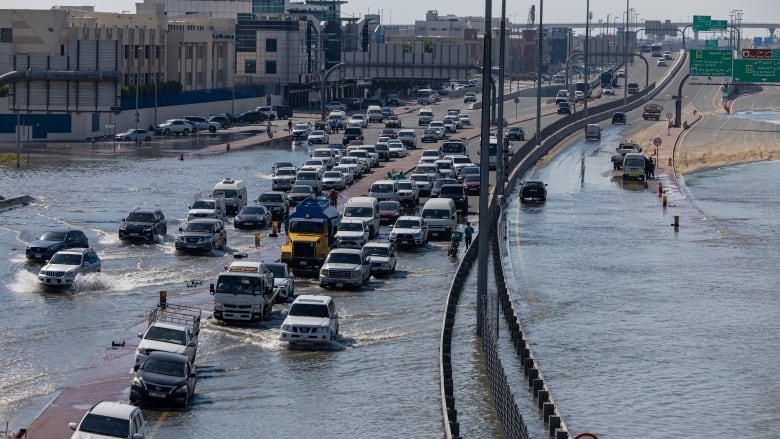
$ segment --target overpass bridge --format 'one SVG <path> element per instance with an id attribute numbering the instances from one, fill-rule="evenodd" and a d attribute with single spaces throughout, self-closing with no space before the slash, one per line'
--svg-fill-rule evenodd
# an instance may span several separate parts
<path id="1" fill-rule="evenodd" d="M 780 27 L 780 23 L 772 22 L 749 22 L 741 21 L 738 26 L 741 30 L 748 29 L 763 29 L 767 30 L 769 36 L 774 37 L 775 30 Z M 607 32 L 612 32 L 624 29 L 624 22 L 597 22 L 591 21 L 589 25 L 591 29 L 601 29 Z M 586 22 L 559 22 L 543 23 L 545 27 L 550 28 L 559 27 L 577 29 L 586 29 Z M 692 22 L 671 22 L 659 21 L 663 28 L 672 27 L 679 31 L 687 26 L 691 28 Z M 511 24 L 510 29 L 514 32 L 520 32 L 521 30 L 528 29 L 528 26 L 524 24 Z M 645 27 L 644 23 L 639 23 L 636 27 L 629 23 L 629 29 L 633 28 L 636 29 Z M 696 39 L 696 33 L 694 33 L 694 39 Z M 648 20 L 642 19 L 646 23 Z"/>

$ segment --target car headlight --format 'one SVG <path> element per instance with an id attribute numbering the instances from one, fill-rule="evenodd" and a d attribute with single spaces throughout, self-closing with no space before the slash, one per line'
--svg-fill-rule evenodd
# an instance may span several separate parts
<path id="1" fill-rule="evenodd" d="M 328 333 L 330 332 L 330 328 L 326 326 L 321 326 L 323 327 L 319 327 L 318 330 L 319 333 Z"/>
<path id="2" fill-rule="evenodd" d="M 327 276 L 328 270 L 326 268 L 322 268 L 319 273 L 321 277 L 322 276 Z"/>
<path id="3" fill-rule="evenodd" d="M 390 241 L 391 240 L 395 240 L 397 238 L 397 234 L 395 232 L 391 232 L 389 236 Z"/>
<path id="4" fill-rule="evenodd" d="M 186 384 L 187 383 L 185 383 L 176 388 L 175 392 L 173 392 L 177 395 L 184 395 L 188 392 L 188 388 Z"/>
<path id="5" fill-rule="evenodd" d="M 72 275 L 76 274 L 77 270 L 76 268 L 73 268 L 66 271 L 66 275 Z"/>
<path id="6" fill-rule="evenodd" d="M 353 275 L 357 275 L 361 274 L 362 270 L 362 268 L 361 267 L 357 267 L 352 270 Z"/>
<path id="7" fill-rule="evenodd" d="M 282 331 L 286 331 L 287 332 L 291 331 L 292 327 L 292 325 L 287 324 L 283 324 L 281 327 Z"/>
<path id="8" fill-rule="evenodd" d="M 121 224 L 119 228 L 119 230 L 126 230 L 127 227 L 126 224 Z"/>
<path id="9" fill-rule="evenodd" d="M 143 386 L 143 382 L 140 377 L 136 377 L 138 376 L 134 377 L 131 383 L 132 388 L 133 387 L 142 388 Z"/>

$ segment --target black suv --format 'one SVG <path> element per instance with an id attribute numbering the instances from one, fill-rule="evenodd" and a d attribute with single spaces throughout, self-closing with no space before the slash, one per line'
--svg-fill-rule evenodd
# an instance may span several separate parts
<path id="1" fill-rule="evenodd" d="M 613 113 L 611 124 L 626 124 L 626 117 L 624 113 L 620 112 Z"/>
<path id="2" fill-rule="evenodd" d="M 279 191 L 268 191 L 260 194 L 256 202 L 270 211 L 272 215 L 272 219 L 279 221 L 284 220 L 289 214 L 290 207 L 286 193 Z"/>
<path id="3" fill-rule="evenodd" d="M 153 242 L 156 236 L 163 236 L 167 235 L 167 221 L 160 209 L 135 209 L 128 214 L 119 227 L 118 235 L 120 240 L 137 241 Z"/>
<path id="4" fill-rule="evenodd" d="M 400 99 L 398 95 L 396 94 L 388 94 L 387 97 L 386 102 L 388 106 L 399 106 L 400 104 Z"/>
<path id="5" fill-rule="evenodd" d="M 543 181 L 527 181 L 522 184 L 519 198 L 521 203 L 529 202 L 542 202 L 546 201 L 547 192 L 546 185 Z"/>
<path id="6" fill-rule="evenodd" d="M 292 108 L 286 105 L 275 105 L 271 107 L 276 112 L 278 120 L 279 119 L 288 119 L 293 116 L 293 113 Z"/>
<path id="7" fill-rule="evenodd" d="M 510 127 L 506 132 L 506 139 L 513 141 L 525 141 L 525 135 L 524 131 L 522 127 Z"/>
<path id="8" fill-rule="evenodd" d="M 354 140 L 364 140 L 362 128 L 358 127 L 348 127 L 344 129 L 344 134 L 342 144 L 345 145 Z"/>
<path id="9" fill-rule="evenodd" d="M 454 200 L 456 209 L 460 210 L 462 215 L 464 216 L 468 215 L 468 198 L 466 194 L 464 188 L 461 184 L 443 184 L 439 190 L 439 198 L 450 198 Z"/>
<path id="10" fill-rule="evenodd" d="M 26 258 L 30 260 L 41 261 L 45 261 L 51 258 L 57 251 L 68 248 L 89 248 L 88 238 L 81 230 L 61 229 L 57 229 L 46 232 L 30 244 L 26 249 Z"/>

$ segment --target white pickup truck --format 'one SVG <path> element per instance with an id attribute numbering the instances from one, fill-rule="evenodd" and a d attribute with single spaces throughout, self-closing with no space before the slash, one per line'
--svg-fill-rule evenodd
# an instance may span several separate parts
<path id="1" fill-rule="evenodd" d="M 136 350 L 134 366 L 139 367 L 150 353 L 154 351 L 168 352 L 187 356 L 190 364 L 193 364 L 196 356 L 201 317 L 201 312 L 200 308 L 172 304 L 161 301 L 150 313 L 148 317 L 149 327 L 137 336 L 141 339 Z"/>

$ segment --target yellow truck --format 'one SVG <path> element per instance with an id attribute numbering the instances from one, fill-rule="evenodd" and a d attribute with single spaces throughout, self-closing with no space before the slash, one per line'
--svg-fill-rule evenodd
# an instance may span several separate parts
<path id="1" fill-rule="evenodd" d="M 297 205 L 294 213 L 289 215 L 285 229 L 287 238 L 286 242 L 281 248 L 281 262 L 285 262 L 296 273 L 312 273 L 316 275 L 318 270 L 322 265 L 328 253 L 335 243 L 335 237 L 340 220 L 340 216 L 336 208 L 332 206 L 328 200 L 316 199 L 308 199 Z"/>

